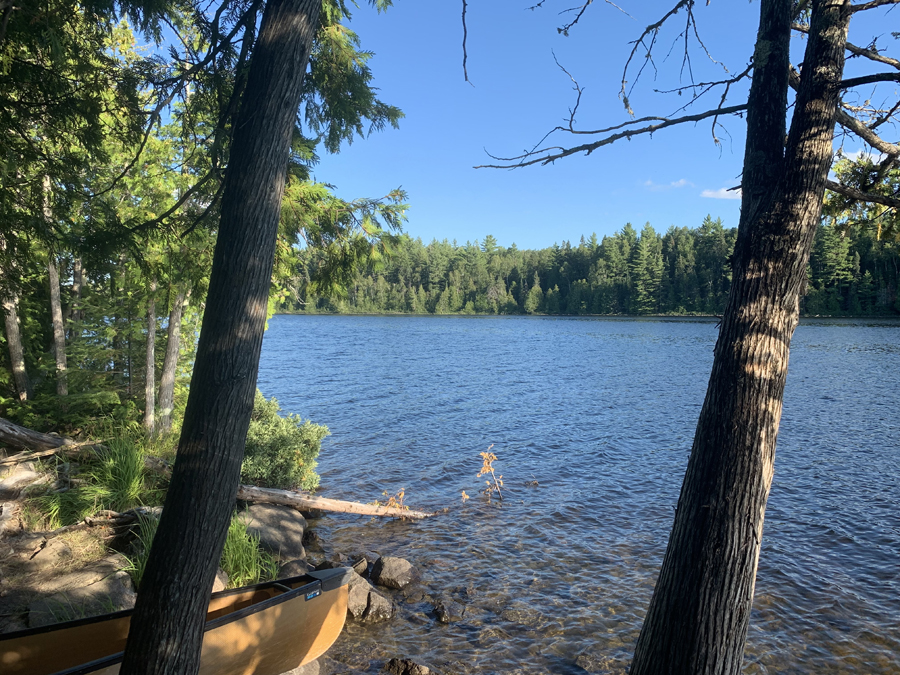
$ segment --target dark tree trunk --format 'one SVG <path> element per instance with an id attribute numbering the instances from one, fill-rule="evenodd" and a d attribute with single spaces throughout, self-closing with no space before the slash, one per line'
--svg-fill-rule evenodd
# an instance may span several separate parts
<path id="1" fill-rule="evenodd" d="M 24 357 L 24 351 L 17 312 L 18 308 L 18 294 L 10 291 L 3 301 L 6 336 L 14 382 L 18 399 L 23 402 L 29 399 L 31 395 L 30 381 L 27 374 Z"/>
<path id="2" fill-rule="evenodd" d="M 814 0 L 810 35 L 787 146 L 783 149 L 783 116 L 786 105 L 790 0 L 763 0 L 749 107 L 741 218 L 733 265 L 733 283 L 714 354 L 714 363 L 661 572 L 637 643 L 631 675 L 661 675 L 740 674 L 754 588 L 766 504 L 771 484 L 791 337 L 798 321 L 798 303 L 831 163 L 838 85 L 842 74 L 849 13 L 848 0 Z"/>
<path id="3" fill-rule="evenodd" d="M 156 318 L 155 295 L 157 288 L 157 281 L 155 276 L 150 280 L 147 313 L 147 327 L 145 373 L 145 406 L 143 422 L 147 436 L 151 438 L 155 435 L 155 362 Z"/>
<path id="4" fill-rule="evenodd" d="M 233 508 L 255 391 L 289 146 L 322 0 L 269 0 L 266 6 L 238 118 L 224 187 L 221 217 L 206 306 L 180 444 L 167 497 L 138 598 L 121 672 L 125 675 L 152 673 L 197 673 L 206 606 Z"/>
<path id="5" fill-rule="evenodd" d="M 68 392 L 67 385 L 67 369 L 65 335 L 65 330 L 63 320 L 58 268 L 54 256 L 50 253 L 48 264 L 48 272 L 50 288 L 51 315 L 53 330 L 55 359 L 56 365 L 56 390 L 58 396 L 67 396 Z"/>
<path id="6" fill-rule="evenodd" d="M 170 311 L 168 321 L 166 350 L 163 363 L 161 375 L 158 402 L 159 408 L 158 432 L 165 435 L 171 431 L 175 380 L 180 344 L 180 333 L 184 306 L 189 296 L 189 290 L 180 290 L 177 295 Z"/>

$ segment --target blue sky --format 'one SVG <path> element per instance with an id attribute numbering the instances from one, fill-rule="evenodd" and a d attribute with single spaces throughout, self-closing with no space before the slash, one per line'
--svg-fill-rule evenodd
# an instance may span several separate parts
<path id="1" fill-rule="evenodd" d="M 630 221 L 639 229 L 647 220 L 660 232 L 672 225 L 697 227 L 707 213 L 722 218 L 727 227 L 738 224 L 739 199 L 712 198 L 738 184 L 744 140 L 744 120 L 730 117 L 718 134 L 723 144 L 714 144 L 709 122 L 675 128 L 601 148 L 589 156 L 574 156 L 551 165 L 509 170 L 472 168 L 491 160 L 486 153 L 512 156 L 533 145 L 548 131 L 565 120 L 576 97 L 571 80 L 555 65 L 553 53 L 585 90 L 576 120 L 582 128 L 606 127 L 629 119 L 618 94 L 630 41 L 663 14 L 669 3 L 622 3 L 631 17 L 604 3 L 593 4 L 567 38 L 556 31 L 572 15 L 558 12 L 578 3 L 550 0 L 541 9 L 527 10 L 533 0 L 470 0 L 467 11 L 469 84 L 463 80 L 461 2 L 429 0 L 398 0 L 393 8 L 380 16 L 365 6 L 355 12 L 351 27 L 360 35 L 364 47 L 376 53 L 371 63 L 381 98 L 406 112 L 398 130 L 388 129 L 344 148 L 340 154 L 324 158 L 315 171 L 317 179 L 337 185 L 339 195 L 349 198 L 382 194 L 399 185 L 408 191 L 411 206 L 406 232 L 421 239 L 475 240 L 492 233 L 504 247 L 539 248 L 593 233 L 611 234 Z M 748 64 L 756 28 L 757 2 L 718 2 L 696 9 L 701 35 L 711 54 L 735 73 Z M 669 115 L 686 102 L 686 97 L 655 95 L 653 89 L 678 87 L 682 48 L 678 45 L 665 57 L 683 24 L 683 15 L 676 17 L 680 28 L 662 34 L 657 47 L 658 77 L 646 72 L 630 100 L 637 116 Z M 694 48 L 691 58 L 696 80 L 724 78 L 724 70 Z M 560 144 L 579 144 L 586 137 L 558 136 Z M 738 89 L 733 100 L 739 103 L 745 90 Z"/>
<path id="2" fill-rule="evenodd" d="M 366 5 L 355 11 L 351 26 L 375 57 L 370 61 L 381 98 L 406 112 L 398 130 L 389 129 L 353 143 L 337 155 L 324 157 L 315 172 L 317 179 L 335 185 L 342 197 L 376 196 L 400 185 L 408 191 L 411 208 L 406 231 L 415 238 L 467 241 L 493 234 L 501 245 L 540 248 L 596 232 L 601 238 L 631 222 L 639 229 L 648 221 L 661 233 L 671 226 L 697 227 L 708 213 L 736 227 L 740 203 L 737 192 L 725 192 L 740 183 L 745 124 L 742 118 L 725 118 L 714 143 L 710 123 L 686 124 L 598 149 L 590 156 L 572 156 L 552 165 L 506 170 L 472 168 L 491 161 L 487 154 L 514 156 L 537 143 L 546 132 L 565 121 L 575 100 L 572 82 L 554 62 L 554 55 L 584 89 L 576 127 L 594 129 L 620 124 L 630 118 L 618 96 L 624 65 L 634 40 L 674 4 L 670 1 L 625 0 L 618 4 L 628 15 L 606 2 L 592 3 L 567 38 L 556 29 L 571 19 L 572 0 L 547 0 L 541 8 L 528 10 L 535 0 L 468 0 L 468 83 L 463 79 L 461 2 L 442 0 L 395 0 L 395 7 L 380 15 Z M 758 20 L 758 2 L 713 0 L 708 6 L 698 2 L 695 13 L 702 39 L 715 64 L 691 37 L 691 64 L 695 81 L 720 80 L 742 71 L 750 61 Z M 655 47 L 656 75 L 648 68 L 630 98 L 636 116 L 673 116 L 689 97 L 655 93 L 690 83 L 682 68 L 684 13 L 672 18 Z M 888 45 L 896 12 L 879 10 L 858 15 L 851 27 L 851 41 L 866 46 L 876 34 Z M 576 145 L 595 137 L 556 135 L 559 145 Z M 738 85 L 729 98 L 730 105 L 745 101 L 747 86 Z M 688 113 L 715 107 L 719 96 L 712 94 Z M 795 37 L 793 63 L 801 61 L 805 41 Z M 858 60 L 848 62 L 847 75 L 861 73 Z M 843 150 L 858 151 L 861 145 L 851 142 Z"/>

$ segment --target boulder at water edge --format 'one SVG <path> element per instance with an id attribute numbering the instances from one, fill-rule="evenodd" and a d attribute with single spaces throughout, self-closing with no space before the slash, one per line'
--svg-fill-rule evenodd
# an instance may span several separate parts
<path id="1" fill-rule="evenodd" d="M 418 579 L 420 575 L 414 566 L 406 560 L 401 558 L 384 556 L 377 559 L 372 570 L 371 577 L 374 582 L 379 585 L 397 589 L 402 589 L 410 583 Z"/>
<path id="2" fill-rule="evenodd" d="M 245 515 L 248 533 L 259 537 L 260 545 L 283 561 L 304 560 L 307 556 L 302 543 L 304 533 L 306 529 L 306 520 L 297 510 L 282 506 L 265 504 L 255 504 L 250 506 Z"/>

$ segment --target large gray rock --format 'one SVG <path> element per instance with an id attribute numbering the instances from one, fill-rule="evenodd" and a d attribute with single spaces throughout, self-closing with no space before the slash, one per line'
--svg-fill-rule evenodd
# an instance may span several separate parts
<path id="1" fill-rule="evenodd" d="M 0 505 L 0 537 L 17 533 L 21 530 L 21 524 L 18 515 L 18 504 L 15 502 L 5 502 Z"/>
<path id="2" fill-rule="evenodd" d="M 304 560 L 292 560 L 282 564 L 279 568 L 278 575 L 279 580 L 303 575 L 314 568 Z"/>
<path id="3" fill-rule="evenodd" d="M 368 606 L 363 616 L 363 621 L 367 623 L 373 623 L 389 619 L 394 615 L 394 607 L 392 602 L 387 598 L 374 590 L 370 590 L 368 598 Z"/>
<path id="4" fill-rule="evenodd" d="M 42 478 L 42 474 L 36 472 L 33 462 L 25 462 L 14 466 L 6 472 L 0 481 L 0 499 L 5 500 L 12 500 L 16 499 L 24 488 L 36 482 Z"/>
<path id="5" fill-rule="evenodd" d="M 348 586 L 348 619 L 370 623 L 381 621 L 392 617 L 394 612 L 393 603 L 373 588 L 369 582 L 353 570 Z"/>
<path id="6" fill-rule="evenodd" d="M 322 675 L 322 668 L 319 660 L 316 660 L 282 674 L 283 675 Z"/>
<path id="7" fill-rule="evenodd" d="M 384 556 L 377 559 L 374 565 L 371 573 L 371 577 L 374 582 L 379 585 L 397 589 L 401 589 L 419 578 L 419 572 L 406 560 L 401 558 Z"/>
<path id="8" fill-rule="evenodd" d="M 227 589 L 230 580 L 228 574 L 219 567 L 217 570 L 212 589 L 213 593 L 222 591 Z"/>
<path id="9" fill-rule="evenodd" d="M 132 608 L 137 598 L 129 575 L 122 570 L 88 585 L 72 588 L 47 596 L 43 596 L 29 604 L 28 615 L 28 623 L 31 628 L 59 622 L 109 613 Z"/>
<path id="10" fill-rule="evenodd" d="M 302 543 L 306 525 L 305 518 L 296 510 L 283 506 L 263 504 L 253 504 L 244 515 L 245 520 L 248 526 L 248 533 L 258 536 L 262 547 L 278 557 L 280 561 L 306 560 L 306 553 Z"/>

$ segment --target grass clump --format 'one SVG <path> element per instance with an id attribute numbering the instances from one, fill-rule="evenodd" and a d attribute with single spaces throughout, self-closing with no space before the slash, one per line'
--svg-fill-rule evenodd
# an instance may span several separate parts
<path id="1" fill-rule="evenodd" d="M 105 447 L 97 451 L 96 456 L 91 462 L 84 465 L 79 473 L 68 478 L 72 485 L 69 489 L 52 491 L 30 498 L 25 504 L 26 522 L 38 526 L 44 526 L 54 529 L 76 523 L 101 510 L 124 511 L 139 506 L 155 505 L 161 501 L 162 492 L 155 485 L 155 478 L 147 473 L 144 463 L 144 452 L 140 443 L 127 438 L 117 438 L 108 442 Z"/>
<path id="2" fill-rule="evenodd" d="M 278 566 L 274 557 L 259 548 L 259 538 L 248 533 L 246 523 L 239 514 L 234 514 L 230 522 L 225 544 L 219 566 L 225 571 L 229 578 L 229 588 L 239 587 L 275 579 L 277 576 Z M 135 552 L 133 556 L 128 558 L 129 566 L 125 569 L 131 576 L 135 586 L 138 590 L 144 573 L 152 544 L 158 525 L 158 520 L 152 517 L 140 517 L 136 539 L 133 545 Z"/>
<path id="3" fill-rule="evenodd" d="M 319 485 L 319 477 L 315 470 L 321 442 L 330 432 L 325 426 L 315 424 L 291 413 L 284 417 L 279 415 L 280 407 L 276 399 L 267 400 L 258 390 L 248 432 L 241 476 L 243 482 L 272 488 L 313 490 Z"/>
<path id="4" fill-rule="evenodd" d="M 247 524 L 240 514 L 235 514 L 230 523 L 220 564 L 221 568 L 226 572 L 229 578 L 229 587 L 240 587 L 274 579 L 277 577 L 278 566 L 275 558 L 260 548 L 259 543 L 259 537 L 248 533 Z"/>

